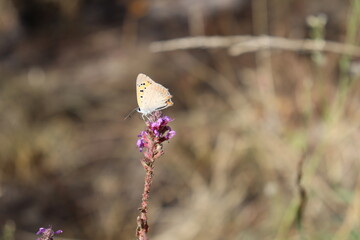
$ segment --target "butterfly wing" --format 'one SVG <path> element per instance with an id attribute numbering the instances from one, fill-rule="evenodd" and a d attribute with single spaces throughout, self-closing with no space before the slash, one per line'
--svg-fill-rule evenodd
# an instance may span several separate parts
<path id="1" fill-rule="evenodd" d="M 156 110 L 161 110 L 173 105 L 173 103 L 171 100 L 172 97 L 167 88 L 166 88 L 152 80 L 151 78 L 143 74 L 139 74 L 137 78 L 136 84 L 137 88 L 137 100 L 139 107 L 139 112 L 140 112 L 146 115 Z"/>
<path id="2" fill-rule="evenodd" d="M 145 106 L 144 111 L 152 112 L 156 110 L 161 110 L 173 105 L 172 101 L 171 100 L 172 97 L 167 89 L 161 85 L 157 83 L 152 84 L 154 85 L 149 86 L 149 93 L 145 95 L 144 102 L 145 100 Z"/>
<path id="3" fill-rule="evenodd" d="M 144 98 L 146 89 L 152 84 L 155 82 L 150 78 L 144 74 L 140 73 L 137 77 L 136 82 L 137 100 L 138 105 L 141 111 L 144 107 L 144 102 L 145 104 Z"/>

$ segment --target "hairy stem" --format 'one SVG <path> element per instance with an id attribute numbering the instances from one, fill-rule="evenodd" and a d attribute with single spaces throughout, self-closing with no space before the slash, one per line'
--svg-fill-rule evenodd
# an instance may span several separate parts
<path id="1" fill-rule="evenodd" d="M 139 240 L 146 240 L 148 239 L 147 234 L 149 227 L 147 222 L 148 202 L 150 190 L 152 182 L 153 173 L 153 169 L 152 165 L 153 161 L 149 164 L 145 161 L 150 159 L 143 159 L 141 162 L 146 172 L 144 186 L 144 190 L 142 196 L 142 198 L 141 207 L 139 208 L 140 214 L 137 219 L 137 224 L 136 235 Z"/>

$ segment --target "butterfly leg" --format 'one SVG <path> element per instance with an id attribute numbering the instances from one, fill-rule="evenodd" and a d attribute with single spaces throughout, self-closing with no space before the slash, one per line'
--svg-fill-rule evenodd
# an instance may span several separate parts
<path id="1" fill-rule="evenodd" d="M 150 114 L 142 114 L 142 117 L 145 122 L 147 120 L 150 121 L 150 118 L 147 116 Z"/>

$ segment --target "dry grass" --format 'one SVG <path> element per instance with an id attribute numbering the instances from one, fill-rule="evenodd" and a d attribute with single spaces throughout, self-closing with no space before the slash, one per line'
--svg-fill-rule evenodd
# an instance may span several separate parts
<path id="1" fill-rule="evenodd" d="M 124 122 L 123 118 L 135 105 L 135 77 L 140 72 L 144 72 L 170 89 L 174 97 L 174 106 L 164 111 L 176 120 L 170 124 L 178 133 L 170 143 L 165 145 L 166 153 L 157 163 L 149 209 L 150 240 L 173 239 L 181 240 L 198 239 L 360 239 L 360 188 L 359 161 L 360 134 L 359 77 L 356 73 L 356 60 L 333 51 L 324 52 L 316 47 L 309 52 L 272 51 L 259 45 L 249 53 L 238 56 L 231 56 L 226 49 L 182 49 L 166 52 L 152 53 L 149 47 L 155 36 L 178 37 L 175 29 L 187 29 L 179 21 L 143 19 L 127 15 L 126 27 L 120 30 L 115 27 L 94 31 L 82 37 L 60 44 L 56 58 L 44 63 L 31 56 L 40 56 L 33 49 L 34 38 L 21 45 L 10 58 L 2 60 L 0 72 L 0 130 L 0 222 L 4 227 L 4 234 L 1 239 L 12 240 L 11 232 L 15 231 L 15 239 L 36 239 L 30 233 L 50 224 L 65 231 L 59 239 L 132 239 L 135 233 L 137 209 L 140 202 L 143 180 L 143 170 L 139 161 L 141 157 L 136 148 L 136 135 L 145 127 L 140 115 Z M 251 23 L 256 22 L 255 34 L 284 37 L 288 39 L 307 39 L 311 29 L 306 27 L 306 17 L 323 9 L 327 11 L 329 21 L 325 28 L 325 39 L 308 41 L 337 42 L 338 46 L 358 46 L 358 0 L 351 0 L 352 5 L 333 0 L 334 9 L 324 1 L 286 1 L 272 0 L 264 7 L 259 0 L 253 7 L 245 5 L 243 10 L 230 9 L 204 15 L 205 33 L 222 36 L 253 34 L 240 29 L 255 28 Z M 268 9 L 267 19 L 258 19 L 264 9 Z"/>

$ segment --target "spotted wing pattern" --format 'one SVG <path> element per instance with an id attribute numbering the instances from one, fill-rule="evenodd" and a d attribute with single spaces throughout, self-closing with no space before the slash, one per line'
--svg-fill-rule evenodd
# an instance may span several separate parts
<path id="1" fill-rule="evenodd" d="M 139 112 L 145 115 L 151 114 L 152 112 L 157 110 L 161 110 L 173 105 L 173 103 L 171 100 L 172 96 L 169 92 L 168 89 L 159 84 L 154 81 L 149 77 L 144 74 L 139 74 L 136 81 L 137 95 L 137 100 L 139 108 Z"/>

